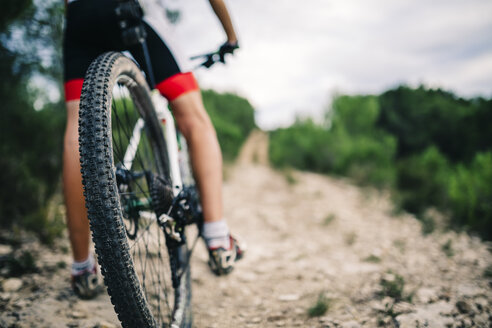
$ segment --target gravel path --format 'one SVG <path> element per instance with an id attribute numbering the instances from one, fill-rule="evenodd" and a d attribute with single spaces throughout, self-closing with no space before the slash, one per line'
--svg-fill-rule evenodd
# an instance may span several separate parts
<path id="1" fill-rule="evenodd" d="M 492 327 L 492 313 L 491 246 L 463 233 L 439 231 L 424 237 L 419 221 L 409 214 L 394 216 L 388 197 L 377 192 L 358 188 L 343 180 L 294 171 L 277 172 L 267 167 L 267 136 L 256 131 L 245 145 L 236 165 L 226 169 L 224 191 L 227 217 L 234 232 L 249 245 L 247 253 L 231 276 L 218 278 L 209 273 L 206 263 L 207 255 L 202 245 L 197 246 L 192 265 L 194 320 L 196 327 L 477 327 Z M 27 240 L 22 247 L 36 255 L 40 273 L 27 274 L 19 278 L 0 279 L 0 327 L 119 327 L 108 297 L 103 295 L 92 301 L 80 301 L 70 292 L 68 270 L 63 263 L 70 263 L 66 239 L 54 249 L 45 249 L 34 240 Z M 23 251 L 7 245 L 0 245 L 0 256 Z"/>

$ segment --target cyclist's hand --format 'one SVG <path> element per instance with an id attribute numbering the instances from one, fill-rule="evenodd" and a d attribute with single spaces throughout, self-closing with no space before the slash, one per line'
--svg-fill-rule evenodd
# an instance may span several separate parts
<path id="1" fill-rule="evenodd" d="M 225 55 L 228 54 L 233 54 L 235 50 L 239 48 L 238 40 L 234 42 L 226 42 L 220 47 L 218 52 L 220 57 L 220 61 L 223 63 L 225 63 Z"/>

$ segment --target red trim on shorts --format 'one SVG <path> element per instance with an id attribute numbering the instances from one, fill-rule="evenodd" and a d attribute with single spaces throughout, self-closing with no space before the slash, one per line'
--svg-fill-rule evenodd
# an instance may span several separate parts
<path id="1" fill-rule="evenodd" d="M 183 94 L 192 91 L 199 90 L 198 84 L 192 72 L 185 73 L 179 73 L 172 76 L 157 84 L 156 88 L 159 90 L 162 95 L 170 101 L 174 100 Z"/>
<path id="2" fill-rule="evenodd" d="M 72 100 L 76 100 L 80 99 L 82 88 L 83 83 L 83 79 L 74 79 L 72 80 L 66 81 L 64 85 L 65 91 L 65 101 L 67 102 Z"/>

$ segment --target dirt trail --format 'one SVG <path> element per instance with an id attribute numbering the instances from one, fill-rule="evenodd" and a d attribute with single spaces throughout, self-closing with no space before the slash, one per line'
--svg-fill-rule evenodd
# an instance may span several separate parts
<path id="1" fill-rule="evenodd" d="M 267 166 L 268 137 L 260 132 L 255 132 L 244 146 L 237 163 L 228 173 L 224 188 L 226 208 L 225 212 L 234 233 L 242 237 L 248 245 L 247 254 L 230 276 L 218 278 L 213 276 L 206 265 L 207 254 L 202 247 L 197 247 L 192 266 L 194 318 L 195 327 L 378 327 L 491 327 L 492 281 L 484 276 L 484 271 L 491 268 L 492 260 L 488 245 L 475 238 L 453 232 L 437 232 L 424 236 L 419 222 L 411 215 L 391 216 L 392 209 L 388 197 L 375 192 L 358 188 L 343 180 L 302 172 L 278 173 Z M 7 292 L 3 281 L 3 290 L 0 294 L 0 327 L 15 323 L 15 327 L 113 327 L 119 325 L 106 295 L 92 301 L 80 301 L 70 292 L 67 269 L 58 269 L 60 260 L 69 263 L 69 256 L 59 251 L 43 252 L 39 260 L 43 268 L 42 273 L 23 276 L 21 289 Z M 308 311 L 318 300 L 321 294 L 328 309 L 322 316 L 309 318 Z"/>
<path id="2" fill-rule="evenodd" d="M 251 164 L 256 165 L 269 166 L 268 151 L 268 138 L 266 134 L 258 130 L 256 130 L 251 133 L 249 137 L 244 144 L 238 157 L 237 164 L 240 165 L 246 165 Z"/>

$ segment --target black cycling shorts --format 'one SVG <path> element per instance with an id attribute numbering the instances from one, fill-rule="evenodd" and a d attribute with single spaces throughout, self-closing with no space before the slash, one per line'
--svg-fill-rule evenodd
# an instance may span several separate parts
<path id="1" fill-rule="evenodd" d="M 91 62 L 101 54 L 108 51 L 129 51 L 137 63 L 144 63 L 144 57 L 141 45 L 125 47 L 122 40 L 118 19 L 115 13 L 117 0 L 79 0 L 70 2 L 67 6 L 63 53 L 64 63 L 65 100 L 67 101 L 79 99 L 85 74 Z M 152 21 L 144 18 L 144 24 L 147 34 L 147 44 L 157 88 L 168 100 L 172 100 L 187 92 L 199 89 L 196 80 L 191 72 L 183 72 L 173 54 L 164 41 L 162 34 L 158 32 L 159 28 L 152 25 Z"/>

